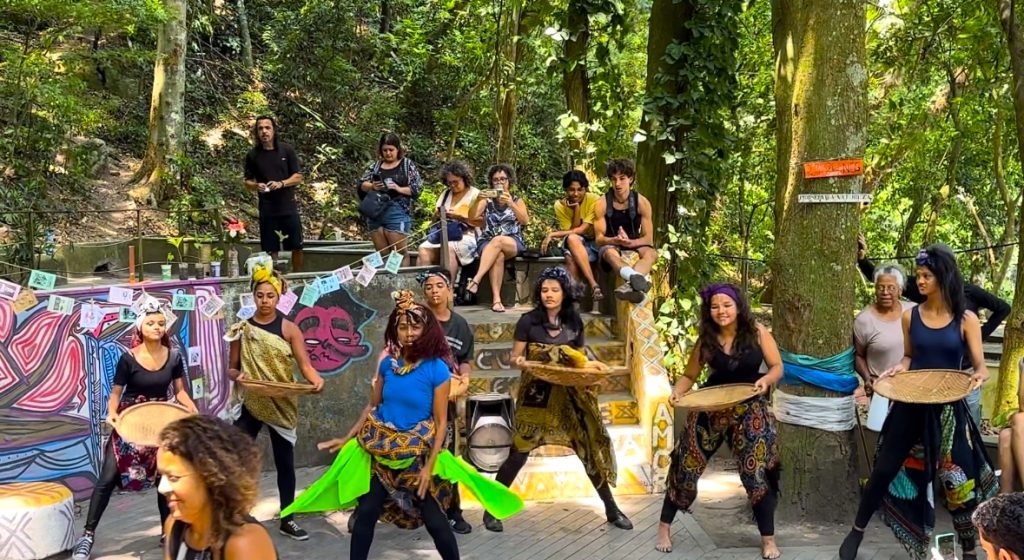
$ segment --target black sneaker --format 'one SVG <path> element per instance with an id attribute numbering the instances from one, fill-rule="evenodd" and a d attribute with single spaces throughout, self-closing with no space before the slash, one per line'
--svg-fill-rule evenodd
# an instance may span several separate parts
<path id="1" fill-rule="evenodd" d="M 488 531 L 497 532 L 503 532 L 503 525 L 501 521 L 495 518 L 488 513 L 484 513 L 483 522 L 485 527 Z"/>
<path id="2" fill-rule="evenodd" d="M 292 520 L 281 522 L 279 533 L 298 541 L 304 541 L 309 539 L 308 533 L 300 527 Z"/>
<path id="3" fill-rule="evenodd" d="M 634 274 L 629 276 L 628 284 L 637 292 L 645 293 L 649 291 L 651 286 L 650 282 L 643 274 Z"/>
<path id="4" fill-rule="evenodd" d="M 637 305 L 643 302 L 645 296 L 642 292 L 636 291 L 628 284 L 624 284 L 614 291 L 614 296 L 618 299 L 632 303 Z"/>
<path id="5" fill-rule="evenodd" d="M 472 531 L 472 525 L 467 522 L 461 515 L 453 515 L 450 519 L 450 523 L 454 532 L 458 534 L 470 534 Z"/>
<path id="6" fill-rule="evenodd" d="M 89 560 L 94 541 L 94 536 L 89 534 L 85 534 L 78 540 L 73 549 L 72 560 Z"/>

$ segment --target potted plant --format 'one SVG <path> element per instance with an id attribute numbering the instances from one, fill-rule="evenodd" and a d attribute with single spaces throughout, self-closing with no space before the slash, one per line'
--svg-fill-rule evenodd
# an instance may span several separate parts
<path id="1" fill-rule="evenodd" d="M 242 221 L 235 218 L 229 218 L 225 220 L 225 227 L 224 240 L 228 245 L 228 276 L 236 279 L 239 275 L 239 263 L 236 245 L 246 233 L 245 226 Z"/>
<path id="2" fill-rule="evenodd" d="M 188 264 L 183 257 L 181 247 L 185 237 L 168 237 L 166 241 L 174 247 L 177 253 L 179 262 L 178 264 L 179 280 L 187 280 L 189 277 L 189 273 Z M 172 254 L 168 252 L 168 261 L 170 262 L 174 260 Z"/>
<path id="3" fill-rule="evenodd" d="M 169 252 L 166 257 L 167 262 L 161 265 L 161 280 L 167 281 L 172 279 L 172 264 L 174 260 L 174 256 L 173 253 Z"/>
<path id="4" fill-rule="evenodd" d="M 218 247 L 212 249 L 211 254 L 210 266 L 211 268 L 211 275 L 214 277 L 221 277 L 221 262 L 224 256 L 224 251 Z"/>

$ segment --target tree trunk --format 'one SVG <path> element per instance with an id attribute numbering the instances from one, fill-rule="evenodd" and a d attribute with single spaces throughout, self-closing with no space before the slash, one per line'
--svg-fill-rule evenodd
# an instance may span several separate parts
<path id="1" fill-rule="evenodd" d="M 781 349 L 822 358 L 847 350 L 851 343 L 856 277 L 854 249 L 858 230 L 858 207 L 853 204 L 798 204 L 797 198 L 800 193 L 859 193 L 863 182 L 862 176 L 804 180 L 802 166 L 803 162 L 863 157 L 866 137 L 867 83 L 865 37 L 866 17 L 865 4 L 859 0 L 773 0 L 774 42 L 776 57 L 777 165 L 776 202 L 780 225 L 772 267 L 775 291 L 773 330 Z M 857 503 L 856 444 L 853 431 L 831 432 L 779 423 L 779 436 L 783 465 L 779 518 L 786 520 L 812 520 L 819 523 L 849 522 Z M 835 397 L 839 395 L 806 385 L 788 386 L 785 391 L 802 395 Z"/>
<path id="2" fill-rule="evenodd" d="M 137 199 L 150 200 L 159 204 L 171 199 L 175 188 L 175 179 L 171 159 L 181 151 L 184 131 L 184 103 L 187 38 L 187 0 L 165 0 L 164 4 L 167 17 L 158 30 L 158 36 L 148 129 L 149 135 L 146 153 L 134 179 L 138 185 L 132 192 Z"/>
<path id="3" fill-rule="evenodd" d="M 380 15 L 379 32 L 382 34 L 386 34 L 391 32 L 392 24 L 392 12 L 391 5 L 389 0 L 381 0 L 380 5 Z"/>
<path id="4" fill-rule="evenodd" d="M 996 412 L 994 418 L 999 419 L 1019 409 L 1018 394 L 1019 375 L 1018 366 L 1024 356 L 1024 250 L 1018 250 L 1018 255 L 1015 292 L 1010 314 L 1005 324 L 1002 356 L 999 373 Z M 1007 40 L 1013 80 L 1013 91 L 1014 119 L 1018 143 L 1018 156 L 1024 163 L 1024 38 L 1020 23 L 1016 17 L 1014 0 L 996 0 L 1001 25 Z M 1024 218 L 1024 213 L 1018 212 L 1018 243 L 1024 242 Z"/>
<path id="5" fill-rule="evenodd" d="M 586 4 L 583 0 L 570 0 L 567 7 L 565 28 L 570 35 L 564 45 L 563 91 L 568 112 L 576 117 L 580 123 L 590 123 L 590 87 L 587 62 L 589 49 L 590 25 Z M 574 159 L 572 166 L 582 165 L 586 168 L 592 167 L 583 149 L 586 141 L 579 139 L 574 139 L 571 146 Z"/>
<path id="6" fill-rule="evenodd" d="M 663 155 L 667 151 L 674 152 L 683 150 L 685 127 L 677 127 L 673 137 L 663 138 L 672 116 L 651 103 L 645 103 L 640 127 L 646 137 L 637 147 L 637 168 L 636 189 L 650 200 L 653 212 L 653 221 L 656 226 L 655 246 L 662 246 L 667 225 L 674 223 L 677 216 L 675 196 L 669 189 L 671 177 L 679 172 L 680 162 L 667 163 Z M 688 86 L 679 78 L 681 61 L 673 64 L 666 60 L 666 50 L 675 43 L 685 43 L 691 39 L 691 33 L 686 24 L 693 16 L 694 7 L 691 1 L 654 0 L 649 19 L 645 100 L 676 96 Z"/>
<path id="7" fill-rule="evenodd" d="M 1021 203 L 1011 196 L 1005 180 L 1005 170 L 1003 160 L 1002 138 L 1003 130 L 1003 115 L 998 110 L 994 120 L 993 135 L 993 169 L 995 181 L 1005 208 L 1006 218 L 1004 229 L 998 244 L 1005 247 L 1000 248 L 1000 263 L 993 279 L 993 290 L 996 294 L 1000 291 L 1009 269 L 1014 253 L 1015 247 L 1006 245 L 1012 240 L 1016 232 L 1017 208 Z"/>
<path id="8" fill-rule="evenodd" d="M 514 143 L 518 98 L 518 73 L 525 50 L 523 39 L 530 31 L 530 25 L 524 23 L 524 7 L 516 1 L 502 17 L 503 23 L 499 33 L 506 37 L 499 50 L 502 61 L 496 66 L 500 77 L 497 102 L 497 139 L 496 162 L 514 164 Z"/>
<path id="9" fill-rule="evenodd" d="M 241 43 L 243 63 L 246 69 L 251 72 L 254 67 L 251 38 L 248 22 L 245 0 L 237 0 L 237 13 Z"/>
<path id="10" fill-rule="evenodd" d="M 962 154 L 964 133 L 959 111 L 960 79 L 967 79 L 963 74 L 947 66 L 948 88 L 946 101 L 950 116 L 953 123 L 954 134 L 948 154 L 945 184 L 933 193 L 931 201 L 931 209 L 927 223 L 923 240 L 924 244 L 932 243 L 935 239 L 939 216 L 945 203 L 953 192 L 957 183 L 957 171 Z"/>

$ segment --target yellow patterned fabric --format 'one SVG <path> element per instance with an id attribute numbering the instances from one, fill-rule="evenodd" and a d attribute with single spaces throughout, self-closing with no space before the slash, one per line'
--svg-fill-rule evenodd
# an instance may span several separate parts
<path id="1" fill-rule="evenodd" d="M 294 383 L 294 361 L 291 346 L 286 340 L 262 329 L 252 326 L 246 321 L 240 321 L 230 327 L 225 338 L 231 340 L 240 339 L 240 369 L 247 378 L 258 380 L 288 383 Z M 259 421 L 293 430 L 297 424 L 298 397 L 269 397 L 243 392 L 243 402 L 246 409 Z"/>
<path id="2" fill-rule="evenodd" d="M 603 423 L 599 409 L 596 387 L 569 387 L 548 383 L 524 371 L 522 375 L 517 400 L 514 445 L 518 451 L 527 453 L 542 445 L 560 445 L 572 448 L 583 463 L 589 478 L 615 486 L 617 469 L 610 436 Z M 551 360 L 551 346 L 530 342 L 527 346 L 527 359 L 546 362 Z"/>
<path id="3" fill-rule="evenodd" d="M 255 264 L 252 276 L 252 282 L 253 288 L 261 283 L 268 283 L 273 287 L 279 295 L 282 293 L 282 284 L 281 279 L 274 274 L 272 269 L 260 264 Z"/>

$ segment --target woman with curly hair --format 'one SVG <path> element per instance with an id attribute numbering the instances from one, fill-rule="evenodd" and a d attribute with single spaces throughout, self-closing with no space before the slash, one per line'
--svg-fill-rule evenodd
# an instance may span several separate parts
<path id="1" fill-rule="evenodd" d="M 893 403 L 882 429 L 874 466 L 861 497 L 854 524 L 838 551 L 840 560 L 855 560 L 868 522 L 881 506 L 883 520 L 911 555 L 917 558 L 928 557 L 935 520 L 933 500 L 930 495 L 935 479 L 939 479 L 965 559 L 976 559 L 977 532 L 971 522 L 971 516 L 977 505 L 997 492 L 996 481 L 980 432 L 971 414 L 966 398 L 946 404 Z M 978 317 L 967 309 L 963 280 L 951 250 L 941 243 L 920 250 L 916 258 L 916 285 L 925 301 L 902 314 L 904 355 L 900 363 L 883 372 L 880 378 L 896 375 L 908 370 L 931 369 L 959 369 L 968 356 L 975 369 L 971 377 L 971 390 L 980 387 L 989 376 L 983 356 L 981 327 Z"/>
<path id="2" fill-rule="evenodd" d="M 447 271 L 452 279 L 457 278 L 459 267 L 469 265 L 476 257 L 478 227 L 483 221 L 471 219 L 470 212 L 476 202 L 480 192 L 473 184 L 472 172 L 467 163 L 456 160 L 443 165 L 440 175 L 447 188 L 436 203 L 435 219 L 439 219 L 443 211 L 447 221 L 459 224 L 462 234 L 461 239 L 448 241 L 448 262 Z M 440 263 L 441 246 L 440 242 L 432 242 L 428 239 L 419 244 L 417 266 L 436 265 Z"/>
<path id="3" fill-rule="evenodd" d="M 257 309 L 251 318 L 231 325 L 223 338 L 230 342 L 228 368 L 228 376 L 234 380 L 243 377 L 266 381 L 294 383 L 294 365 L 318 393 L 322 389 L 324 381 L 310 363 L 302 333 L 296 325 L 287 319 L 276 309 L 281 293 L 287 288 L 284 279 L 272 269 L 258 265 L 254 268 L 250 284 Z M 235 425 L 255 439 L 264 428 L 268 428 L 276 471 L 281 510 L 287 508 L 294 500 L 296 484 L 294 466 L 294 445 L 297 440 L 298 398 L 294 396 L 271 397 L 241 391 L 241 407 Z M 298 541 L 308 540 L 308 533 L 297 524 L 291 516 L 282 514 L 279 531 L 283 535 Z"/>
<path id="4" fill-rule="evenodd" d="M 386 352 L 379 364 L 372 386 L 370 402 L 346 436 L 319 443 L 318 448 L 340 453 L 331 468 L 283 513 L 332 511 L 356 506 L 350 549 L 351 560 L 365 560 L 368 556 L 378 519 L 409 529 L 425 526 L 443 560 L 459 559 L 458 544 L 445 513 L 450 505 L 454 483 L 461 484 L 473 493 L 486 509 L 501 517 L 512 515 L 522 508 L 522 501 L 502 486 L 487 479 L 444 449 L 451 373 L 454 369 L 450 348 L 440 324 L 428 308 L 415 302 L 412 291 L 393 292 L 396 306 L 389 318 L 385 333 Z"/>
<path id="5" fill-rule="evenodd" d="M 165 401 L 172 391 L 176 400 L 192 412 L 198 412 L 187 391 L 184 378 L 185 366 L 182 354 L 171 347 L 166 326 L 166 319 L 159 301 L 146 295 L 134 326 L 133 347 L 121 355 L 118 361 L 108 402 L 107 422 L 114 427 L 106 447 L 98 480 L 93 492 L 83 534 L 74 547 L 72 558 L 76 560 L 86 560 L 91 557 L 96 528 L 108 504 L 115 485 L 130 491 L 139 491 L 156 485 L 157 469 L 157 448 L 138 446 L 122 438 L 117 430 L 120 414 L 132 406 L 150 401 Z M 168 512 L 166 500 L 158 493 L 157 500 L 162 523 L 166 520 Z"/>
<path id="6" fill-rule="evenodd" d="M 173 422 L 161 432 L 157 460 L 161 478 L 158 492 L 168 500 L 171 514 L 165 525 L 168 537 L 164 551 L 164 560 L 277 560 L 277 555 L 268 532 L 248 513 L 258 499 L 260 452 L 252 439 L 247 437 L 238 429 L 222 421 L 207 417 L 193 416 Z"/>
<path id="7" fill-rule="evenodd" d="M 525 464 L 531 451 L 543 445 L 559 445 L 572 448 L 583 463 L 588 476 L 604 503 L 607 521 L 618 528 L 629 530 L 634 526 L 615 503 L 610 487 L 616 483 L 617 470 L 610 436 L 602 421 L 595 388 L 553 385 L 524 371 L 520 382 L 514 426 L 513 448 L 496 475 L 496 480 L 509 487 Z M 533 292 L 534 309 L 524 314 L 516 324 L 511 360 L 512 366 L 521 367 L 527 359 L 548 360 L 554 347 L 564 345 L 583 350 L 585 343 L 584 325 L 578 310 L 571 279 L 565 269 L 552 267 L 544 270 L 538 279 Z M 503 524 L 493 516 L 485 514 L 483 519 L 486 530 L 503 532 Z"/>
<path id="8" fill-rule="evenodd" d="M 779 458 L 776 427 L 769 413 L 766 395 L 770 388 L 782 378 L 783 368 L 780 352 L 770 332 L 755 320 L 747 303 L 737 288 L 730 284 L 712 284 L 701 291 L 701 320 L 697 342 L 692 351 L 683 375 L 674 386 L 671 401 L 675 402 L 692 388 L 705 365 L 711 370 L 703 387 L 735 383 L 752 383 L 757 390 L 757 395 L 727 409 L 710 412 L 691 411 L 672 453 L 667 482 L 668 486 L 661 513 L 656 550 L 667 553 L 672 551 L 671 524 L 678 510 L 688 511 L 696 499 L 698 481 L 711 458 L 725 441 L 737 459 L 741 482 L 747 491 L 762 540 L 761 551 L 763 559 L 776 559 L 781 555 L 774 538 L 774 513 L 777 501 L 779 473 Z M 767 372 L 761 373 L 762 361 L 767 365 Z"/>

